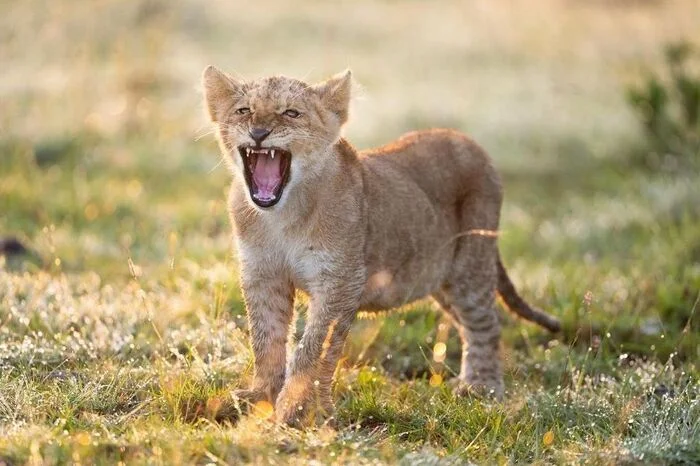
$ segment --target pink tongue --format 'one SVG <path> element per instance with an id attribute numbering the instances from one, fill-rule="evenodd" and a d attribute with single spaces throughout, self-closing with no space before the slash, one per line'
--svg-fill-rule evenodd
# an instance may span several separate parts
<path id="1" fill-rule="evenodd" d="M 276 198 L 275 192 L 276 188 L 281 184 L 282 178 L 280 171 L 280 165 L 281 155 L 273 159 L 268 155 L 261 154 L 258 155 L 256 164 L 253 173 L 253 179 L 258 190 L 254 195 L 257 199 L 266 201 Z"/>

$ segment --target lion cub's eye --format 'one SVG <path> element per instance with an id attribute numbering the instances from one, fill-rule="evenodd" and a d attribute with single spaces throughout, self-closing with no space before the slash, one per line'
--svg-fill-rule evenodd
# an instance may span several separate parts
<path id="1" fill-rule="evenodd" d="M 235 114 L 242 115 L 249 114 L 250 112 L 250 108 L 246 107 L 242 107 L 235 110 Z"/>
<path id="2" fill-rule="evenodd" d="M 302 114 L 296 110 L 292 109 L 288 109 L 283 112 L 283 114 L 286 116 L 292 118 L 297 118 Z"/>

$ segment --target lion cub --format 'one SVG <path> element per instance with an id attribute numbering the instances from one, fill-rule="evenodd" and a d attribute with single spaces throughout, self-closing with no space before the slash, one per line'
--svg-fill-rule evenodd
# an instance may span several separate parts
<path id="1" fill-rule="evenodd" d="M 494 301 L 497 291 L 512 311 L 553 331 L 559 330 L 559 321 L 528 306 L 517 294 L 499 258 L 497 240 L 502 194 L 500 180 L 486 153 L 468 137 L 451 130 L 432 130 L 408 134 L 387 146 L 359 153 L 339 134 L 347 121 L 352 79 L 349 70 L 316 85 L 281 76 L 242 82 L 210 66 L 203 73 L 206 107 L 216 129 L 221 149 L 233 175 L 228 207 L 234 228 L 255 364 L 251 389 L 235 392 L 235 398 L 250 402 L 266 400 L 273 404 L 278 421 L 298 425 L 315 422 L 332 412 L 331 386 L 333 374 L 357 310 L 383 310 L 431 296 L 452 319 L 462 340 L 462 359 L 457 388 L 502 397 L 504 390 L 499 354 L 500 327 Z M 294 293 L 299 288 L 311 298 L 305 331 L 293 355 L 287 356 L 286 345 L 292 322 Z"/>

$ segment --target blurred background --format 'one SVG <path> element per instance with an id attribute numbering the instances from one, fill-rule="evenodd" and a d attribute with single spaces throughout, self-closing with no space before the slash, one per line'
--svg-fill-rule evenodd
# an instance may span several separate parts
<path id="1" fill-rule="evenodd" d="M 53 242 L 74 262 L 122 260 L 123 250 L 145 244 L 148 251 L 164 253 L 168 230 L 195 229 L 216 239 L 223 220 L 220 213 L 226 176 L 218 166 L 218 154 L 203 115 L 199 76 L 208 63 L 248 79 L 278 73 L 316 81 L 349 66 L 361 87 L 346 134 L 359 149 L 384 143 L 409 130 L 438 126 L 453 127 L 469 133 L 491 153 L 501 171 L 515 175 L 573 173 L 577 183 L 590 185 L 601 174 L 597 164 L 610 159 L 609 169 L 624 170 L 631 152 L 645 151 L 642 128 L 625 97 L 627 88 L 647 72 L 663 65 L 665 45 L 679 41 L 699 42 L 700 6 L 693 0 L 588 2 L 572 0 L 474 2 L 446 1 L 433 4 L 420 1 L 286 2 L 177 1 L 155 0 L 50 1 L 3 2 L 0 18 L 1 102 L 0 127 L 3 179 L 0 229 L 34 241 L 41 228 L 54 224 Z M 569 181 L 552 175 L 561 196 L 570 189 Z M 525 212 L 538 208 L 537 203 L 522 206 Z M 10 173 L 24 163 L 28 172 Z M 517 205 L 518 190 L 508 198 Z M 630 216 L 631 205 L 620 214 Z"/>
<path id="2" fill-rule="evenodd" d="M 156 365 L 158 348 L 196 348 L 215 362 L 244 353 L 244 362 L 222 367 L 220 388 L 247 367 L 245 338 L 225 330 L 228 322 L 243 323 L 225 202 L 228 179 L 203 108 L 199 77 L 208 63 L 246 79 L 281 73 L 314 82 L 350 66 L 359 85 L 346 135 L 360 149 L 388 142 L 404 132 L 429 127 L 452 127 L 468 133 L 491 154 L 504 179 L 506 195 L 503 213 L 502 256 L 524 297 L 564 320 L 563 342 L 582 349 L 593 347 L 612 357 L 631 354 L 663 362 L 675 351 L 691 373 L 699 357 L 698 318 L 691 321 L 700 288 L 700 176 L 698 151 L 700 95 L 700 2 L 693 0 L 526 0 L 289 2 L 210 0 L 25 0 L 0 2 L 0 228 L 3 257 L 0 319 L 4 341 L 0 368 L 85 361 L 85 354 Z M 418 377 L 443 370 L 420 349 L 447 340 L 447 366 L 458 367 L 459 344 L 435 314 L 407 312 L 373 321 L 359 321 L 347 350 L 352 364 L 371 360 L 397 378 Z M 553 372 L 538 372 L 546 359 L 553 371 L 568 367 L 568 352 L 544 353 L 539 344 L 550 338 L 538 330 L 506 317 L 506 373 L 536 375 L 533 383 L 551 388 L 561 382 Z M 77 330 L 89 346 L 66 347 L 59 336 Z"/>

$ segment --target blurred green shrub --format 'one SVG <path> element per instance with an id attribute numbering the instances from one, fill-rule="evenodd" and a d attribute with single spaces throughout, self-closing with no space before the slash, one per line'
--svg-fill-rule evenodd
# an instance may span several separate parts
<path id="1" fill-rule="evenodd" d="M 667 46 L 665 52 L 665 69 L 661 72 L 651 72 L 642 84 L 630 87 L 627 91 L 627 99 L 644 127 L 646 136 L 654 152 L 654 159 L 668 165 L 668 161 L 678 168 L 700 160 L 700 51 L 688 42 L 679 42 Z"/>

